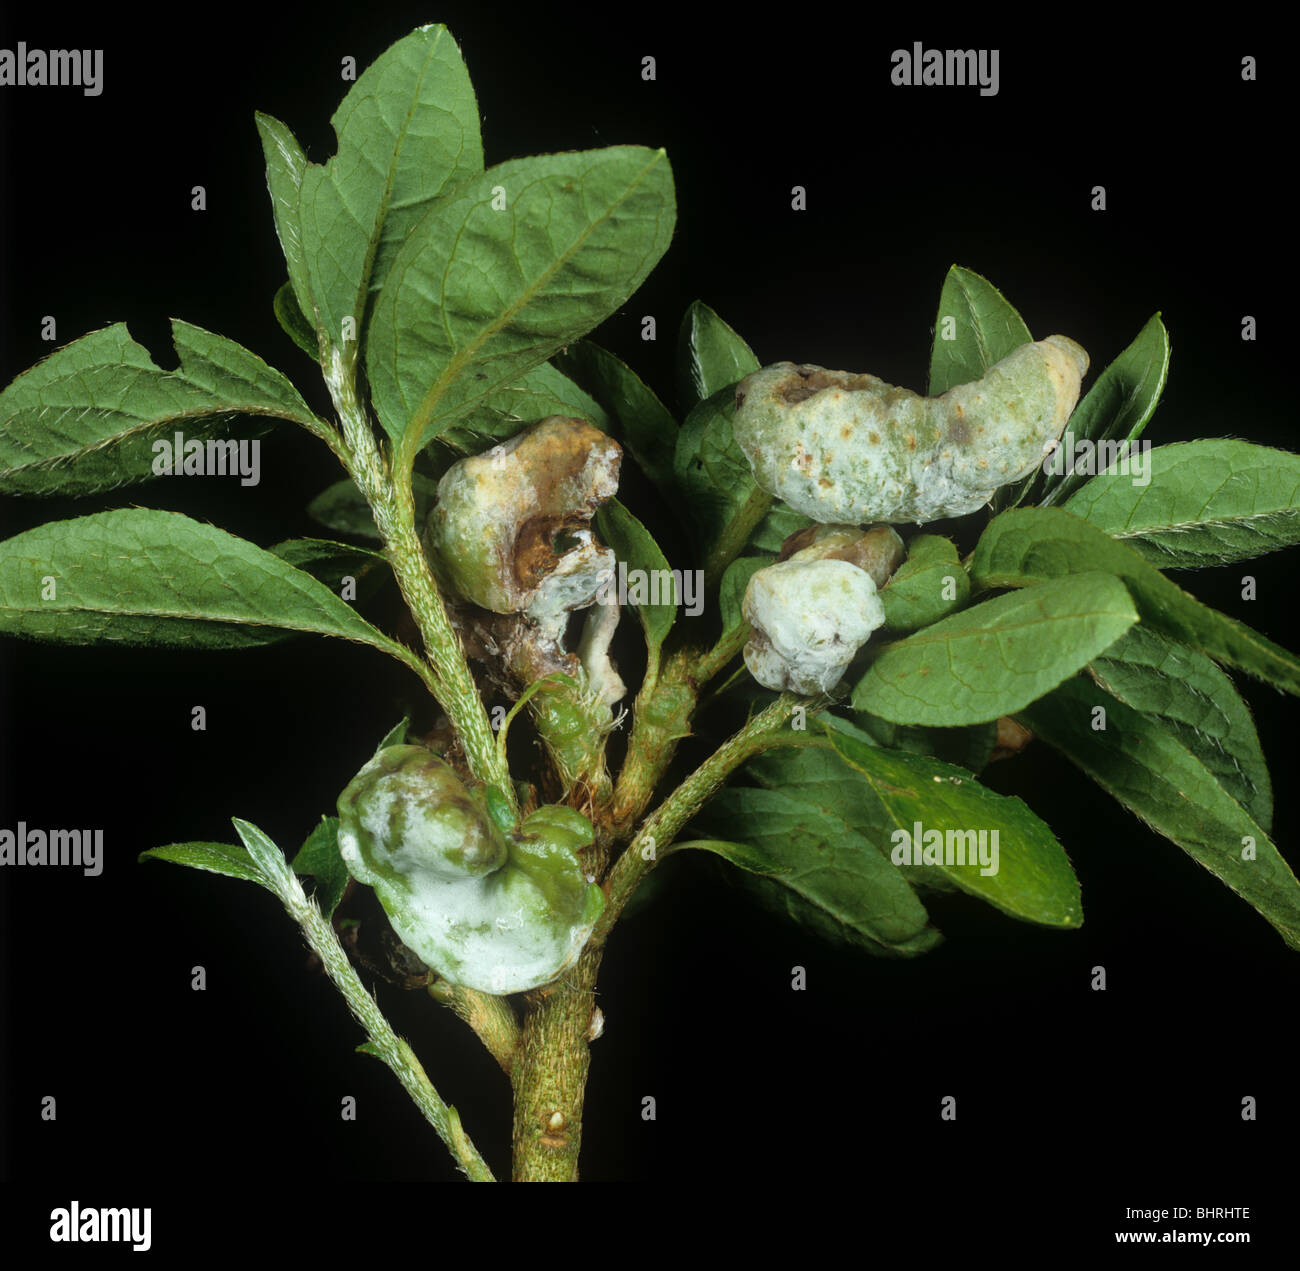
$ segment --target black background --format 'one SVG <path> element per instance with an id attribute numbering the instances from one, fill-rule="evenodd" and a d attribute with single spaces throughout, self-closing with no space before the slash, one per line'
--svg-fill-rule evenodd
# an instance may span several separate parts
<path id="1" fill-rule="evenodd" d="M 0 380 L 48 354 L 39 323 L 54 314 L 60 343 L 122 318 L 162 365 L 172 365 L 166 318 L 178 316 L 236 339 L 291 375 L 317 409 L 328 409 L 318 374 L 275 324 L 269 301 L 283 277 L 252 112 L 284 119 L 316 161 L 329 157 L 343 55 L 364 66 L 419 23 L 445 21 L 459 41 L 478 94 L 488 164 L 523 154 L 632 142 L 667 148 L 677 186 L 674 244 L 642 290 L 595 334 L 672 403 L 675 331 L 688 302 L 701 297 L 739 330 L 763 361 L 808 360 L 922 387 L 942 277 L 954 261 L 984 273 L 1020 309 L 1034 335 L 1071 334 L 1102 369 L 1159 309 L 1174 342 L 1169 388 L 1147 434 L 1155 443 L 1226 434 L 1294 449 L 1283 174 L 1274 156 L 1292 118 L 1277 40 L 1262 27 L 1151 33 L 1100 18 L 1069 36 L 1052 27 L 834 15 L 804 5 L 780 19 L 703 23 L 699 12 L 388 5 L 292 11 L 222 5 L 155 26 L 142 16 L 9 11 L 0 22 L 0 47 L 103 47 L 106 90 L 0 88 Z M 1291 1155 L 1298 1107 L 1286 1047 L 1295 1013 L 1296 963 L 1269 926 L 1213 878 L 1041 747 L 989 773 L 990 785 L 1026 797 L 1062 838 L 1082 880 L 1086 922 L 1079 934 L 1035 930 L 960 898 L 931 908 L 948 941 L 918 962 L 879 962 L 824 946 L 766 917 L 704 862 L 673 860 L 661 896 L 613 936 L 600 983 L 607 1034 L 594 1048 L 582 1164 L 585 1178 L 817 1191 L 848 1186 L 880 1230 L 922 1239 L 921 1214 L 935 1212 L 996 1246 L 1031 1223 L 1058 1239 L 1108 1239 L 1127 1205 L 1254 1205 L 1257 1242 L 1274 1223 L 1271 1159 Z M 299 843 L 389 726 L 419 697 L 414 679 L 371 650 L 323 640 L 226 655 L 0 644 L 0 823 L 104 828 L 104 875 L 6 870 L 3 895 L 3 1102 L 0 1173 L 85 1204 L 154 1204 L 177 1181 L 224 1195 L 250 1178 L 321 1193 L 322 1181 L 453 1179 L 452 1163 L 382 1065 L 351 1050 L 362 1037 L 271 896 L 233 881 L 135 860 L 140 849 L 182 839 L 230 840 L 229 816 L 253 820 L 285 847 Z M 301 508 L 340 473 L 325 448 L 286 426 L 262 447 L 263 482 L 252 490 L 220 478 L 149 484 L 81 501 L 2 501 L 0 532 L 125 504 L 178 508 L 263 544 L 318 531 Z M 458 1021 L 415 995 L 381 990 L 382 1000 L 499 1174 L 508 1171 L 508 1086 Z M 1289 554 L 1180 578 L 1196 595 L 1295 648 Z M 925 46 L 1001 48 L 1001 92 L 891 86 L 890 51 Z M 1292 706 L 1268 685 L 1243 681 L 1277 785 L 1275 841 L 1295 860 Z M 1260 83 L 1240 81 L 1245 53 L 1259 57 Z M 959 1120 L 939 1122 L 938 1101 L 956 1095 Z M 1241 574 L 1258 578 L 1258 600 L 1240 601 Z M 44 1094 L 58 1097 L 58 1122 L 39 1120 Z M 1241 1122 L 1242 1096 L 1258 1098 L 1259 1121 Z M 207 992 L 189 990 L 192 965 L 207 967 Z M 1108 991 L 1089 991 L 1093 966 L 1107 967 Z M 344 1094 L 359 1099 L 356 1123 L 337 1113 Z M 808 991 L 790 991 L 793 965 L 807 967 Z M 1240 340 L 1242 315 L 1258 319 L 1257 342 Z M 190 731 L 193 705 L 207 707 L 207 732 Z M 808 211 L 790 210 L 794 185 L 807 187 Z M 207 211 L 189 209 L 193 185 L 207 188 Z M 658 1120 L 640 1120 L 642 1096 L 657 1098 Z M 639 338 L 645 314 L 657 318 L 658 341 Z"/>

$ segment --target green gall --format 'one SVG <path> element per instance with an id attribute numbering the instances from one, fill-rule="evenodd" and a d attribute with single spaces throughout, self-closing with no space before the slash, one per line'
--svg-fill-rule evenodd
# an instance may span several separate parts
<path id="1" fill-rule="evenodd" d="M 811 694 L 825 692 L 839 682 L 856 652 L 884 622 L 884 611 L 871 575 L 849 561 L 830 559 L 792 559 L 758 570 L 749 581 L 742 610 L 752 632 L 744 651 L 745 664 L 761 685 L 774 690 Z"/>
<path id="2" fill-rule="evenodd" d="M 821 523 L 926 522 L 976 511 L 1002 486 L 1028 476 L 1054 448 L 1077 401 L 1089 358 L 1077 342 L 1056 335 L 1015 349 L 978 379 L 931 398 L 889 385 L 876 377 L 784 362 L 755 371 L 738 384 L 732 434 L 749 461 L 757 485 L 798 511 Z"/>
<path id="3" fill-rule="evenodd" d="M 570 807 L 542 807 L 511 830 L 500 824 L 502 796 L 486 787 L 470 790 L 446 762 L 420 746 L 393 746 L 379 752 L 346 787 L 339 799 L 339 850 L 353 878 L 374 889 L 399 939 L 448 982 L 496 995 L 525 991 L 550 982 L 575 963 L 604 904 L 603 891 L 586 878 L 575 852 L 592 841 L 591 823 Z"/>

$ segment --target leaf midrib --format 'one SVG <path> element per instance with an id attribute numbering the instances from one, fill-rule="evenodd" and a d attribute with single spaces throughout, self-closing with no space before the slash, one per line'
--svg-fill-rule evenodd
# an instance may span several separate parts
<path id="1" fill-rule="evenodd" d="M 530 303 L 544 286 L 580 249 L 590 235 L 630 198 L 646 176 L 663 158 L 662 152 L 655 151 L 651 160 L 628 185 L 622 195 L 607 207 L 598 219 L 589 223 L 570 248 L 554 259 L 552 265 L 541 273 L 497 319 L 483 328 L 476 337 L 456 353 L 426 393 L 419 406 L 407 422 L 403 436 L 414 434 L 418 441 L 435 416 L 436 406 L 447 390 L 487 341 L 501 330 L 520 311 Z M 455 251 L 448 253 L 446 268 L 450 268 Z M 394 367 L 394 381 L 401 383 Z M 443 290 L 444 297 L 446 273 L 444 269 Z M 397 356 L 395 341 L 393 356 Z"/>

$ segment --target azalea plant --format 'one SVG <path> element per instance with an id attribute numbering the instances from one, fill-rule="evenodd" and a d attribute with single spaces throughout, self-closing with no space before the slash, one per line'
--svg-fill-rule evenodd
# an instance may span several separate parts
<path id="1" fill-rule="evenodd" d="M 1228 670 L 1300 693 L 1300 659 L 1200 601 L 1166 575 L 1276 551 L 1299 540 L 1300 457 L 1234 439 L 1151 446 L 1144 435 L 1169 374 L 1169 340 L 1158 313 L 1089 384 L 1090 356 L 1066 334 L 1035 340 L 1014 307 L 978 273 L 953 266 L 942 284 L 925 395 L 861 374 L 759 359 L 730 325 L 699 301 L 681 321 L 677 413 L 589 334 L 631 297 L 671 245 L 676 201 L 667 155 L 634 145 L 512 159 L 485 169 L 476 96 L 446 28 L 430 25 L 397 42 L 354 82 L 333 117 L 338 153 L 311 163 L 284 122 L 259 114 L 271 205 L 289 276 L 273 299 L 281 327 L 319 365 L 334 411 L 317 414 L 286 375 L 226 337 L 174 320 L 176 370 L 161 369 L 121 322 L 77 339 L 16 378 L 0 396 L 0 489 L 17 496 L 81 495 L 237 460 L 238 446 L 287 421 L 331 449 L 343 473 L 309 508 L 335 538 L 290 539 L 267 549 L 179 513 L 130 507 L 46 524 L 0 543 L 0 631 L 61 644 L 131 643 L 231 651 L 313 634 L 360 642 L 403 663 L 424 696 L 384 738 L 344 739 L 351 777 L 333 809 L 303 808 L 304 841 L 288 853 L 250 822 L 234 819 L 236 843 L 178 841 L 143 854 L 261 885 L 281 900 L 368 1036 L 362 1048 L 388 1065 L 471 1180 L 493 1178 L 482 1154 L 370 990 L 376 976 L 419 988 L 473 1029 L 513 1090 L 513 1178 L 576 1180 L 590 1045 L 604 1028 L 595 988 L 608 937 L 662 859 L 679 851 L 710 852 L 784 918 L 881 957 L 916 957 L 940 942 L 926 898 L 960 891 L 1016 920 L 1068 931 L 1083 922 L 1079 886 L 1064 846 L 1031 808 L 980 783 L 980 771 L 1040 738 L 1239 894 L 1294 947 L 1300 944 L 1300 885 L 1273 842 L 1270 777 L 1252 720 Z M 356 957 L 352 911 L 368 899 L 389 927 L 387 967 Z M 398 591 L 410 621 L 386 632 L 364 615 L 381 588 Z M 692 558 L 669 562 L 655 536 L 666 525 L 688 526 Z M 640 635 L 629 654 L 627 608 Z"/>

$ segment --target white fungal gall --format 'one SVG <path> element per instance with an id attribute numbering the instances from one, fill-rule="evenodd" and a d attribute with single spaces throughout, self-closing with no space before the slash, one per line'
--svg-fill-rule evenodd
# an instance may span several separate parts
<path id="1" fill-rule="evenodd" d="M 1089 358 L 1078 344 L 1060 335 L 1020 346 L 979 379 L 929 399 L 873 377 L 786 362 L 763 368 L 740 381 L 732 430 L 759 487 L 820 523 L 925 522 L 976 511 L 1002 486 L 1028 476 L 1059 438 L 1076 403 Z"/>
<path id="2" fill-rule="evenodd" d="M 758 682 L 769 689 L 810 694 L 827 691 L 840 680 L 856 652 L 884 622 L 884 610 L 871 575 L 845 559 L 792 559 L 758 570 L 750 580 L 743 604 L 744 617 L 751 627 L 751 637 L 744 650 L 745 663 Z"/>
<path id="3" fill-rule="evenodd" d="M 594 512 L 617 491 L 622 449 L 611 438 L 580 419 L 552 416 L 483 454 L 456 462 L 442 477 L 426 534 L 436 568 L 453 590 L 480 607 L 502 614 L 527 612 L 540 626 L 562 625 L 568 611 L 590 605 L 616 569 L 614 554 L 594 539 L 589 526 Z"/>

